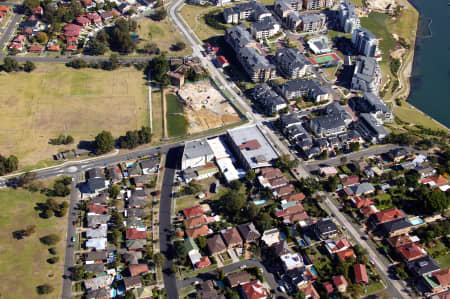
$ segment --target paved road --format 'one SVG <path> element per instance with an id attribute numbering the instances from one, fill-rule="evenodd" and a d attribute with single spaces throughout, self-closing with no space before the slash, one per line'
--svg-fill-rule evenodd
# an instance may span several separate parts
<path id="1" fill-rule="evenodd" d="M 225 266 L 221 268 L 225 274 L 233 272 L 239 270 L 242 266 L 253 267 L 258 267 L 262 269 L 263 273 L 264 281 L 269 285 L 271 289 L 275 291 L 275 298 L 286 298 L 286 295 L 278 290 L 279 285 L 276 280 L 273 274 L 269 272 L 265 266 L 260 261 L 255 259 L 247 260 L 240 261 L 236 263 Z M 179 280 L 177 285 L 179 289 L 185 288 L 192 285 L 196 281 L 203 281 L 211 279 L 215 279 L 216 275 L 215 276 L 216 270 L 212 270 L 214 271 L 200 274 L 194 277 L 191 277 L 181 281 Z"/>
<path id="2" fill-rule="evenodd" d="M 78 175 L 74 175 L 73 178 L 74 178 L 71 184 L 71 191 L 68 215 L 67 229 L 66 248 L 64 267 L 64 271 L 62 293 L 62 299 L 68 299 L 72 298 L 72 286 L 71 273 L 70 269 L 74 266 L 74 252 L 75 250 L 74 245 L 71 240 L 75 235 L 77 227 L 73 226 L 73 221 L 77 219 L 77 215 L 75 211 L 76 206 L 80 197 L 80 193 L 77 187 L 78 181 Z"/>
<path id="3" fill-rule="evenodd" d="M 12 33 L 14 32 L 16 24 L 20 21 L 23 15 L 18 14 L 14 14 L 14 15 L 10 23 L 7 28 L 3 33 L 0 39 L 0 50 L 3 49 L 4 45 L 8 42 Z M 0 57 L 0 60 L 3 60 L 3 57 Z"/>
<path id="4" fill-rule="evenodd" d="M 181 156 L 183 151 L 183 147 L 177 147 L 169 150 L 166 157 L 166 161 L 160 197 L 160 213 L 159 217 L 160 221 L 159 229 L 160 249 L 161 253 L 165 254 L 167 261 L 163 268 L 163 278 L 166 291 L 169 299 L 178 299 L 177 281 L 175 274 L 166 270 L 172 269 L 173 263 L 172 241 L 171 240 L 172 235 L 171 222 L 172 192 L 175 170 L 180 168 Z"/>
<path id="5" fill-rule="evenodd" d="M 344 214 L 340 212 L 336 204 L 331 200 L 328 197 L 325 201 L 327 208 L 331 210 L 331 212 L 335 214 L 335 217 L 341 225 L 346 227 L 347 231 L 358 244 L 363 248 L 367 250 L 369 255 L 375 263 L 378 271 L 383 279 L 387 285 L 387 290 L 393 296 L 400 299 L 405 298 L 411 298 L 408 293 L 405 292 L 405 288 L 400 281 L 390 279 L 388 272 L 389 264 L 385 262 L 382 255 L 366 240 L 362 239 L 362 237 L 366 238 L 366 232 L 361 232 L 359 228 L 354 225 Z"/>

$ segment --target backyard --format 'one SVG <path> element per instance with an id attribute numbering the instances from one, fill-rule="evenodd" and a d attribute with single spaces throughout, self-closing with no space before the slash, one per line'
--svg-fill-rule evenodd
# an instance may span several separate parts
<path id="1" fill-rule="evenodd" d="M 51 161 L 52 155 L 63 149 L 73 149 L 82 140 L 92 141 L 101 130 L 108 130 L 115 136 L 120 136 L 128 130 L 138 129 L 149 123 L 148 94 L 147 86 L 142 72 L 130 67 L 111 71 L 88 69 L 77 70 L 68 68 L 61 64 L 38 64 L 37 69 L 31 73 L 20 72 L 7 74 L 2 72 L 0 83 L 1 96 L 0 107 L 0 126 L 2 130 L 0 134 L 0 154 L 5 155 L 13 154 L 19 157 L 21 167 L 38 164 L 42 167 L 55 163 Z M 73 144 L 65 146 L 49 145 L 49 138 L 55 138 L 61 134 L 65 134 L 73 136 L 75 140 Z"/>
<path id="2" fill-rule="evenodd" d="M 176 95 L 168 93 L 170 94 L 166 94 L 166 110 L 167 108 L 166 115 L 167 127 L 168 137 L 174 137 L 186 135 L 188 123 L 184 114 L 184 110 L 183 105 L 178 99 Z"/>
<path id="3" fill-rule="evenodd" d="M 154 21 L 149 18 L 140 18 L 137 22 L 137 30 L 136 32 L 139 36 L 137 40 L 137 44 L 138 50 L 142 50 L 145 44 L 150 43 L 155 43 L 162 52 L 166 52 L 170 56 L 174 55 L 177 56 L 184 56 L 192 54 L 192 50 L 189 46 L 185 41 L 182 36 L 176 28 L 168 18 L 162 21 Z M 180 51 L 174 51 L 172 47 L 178 42 L 183 42 L 187 45 L 185 49 Z"/>
<path id="4" fill-rule="evenodd" d="M 35 208 L 36 204 L 46 201 L 46 196 L 38 192 L 32 192 L 22 189 L 7 189 L 0 191 L 0 208 L 3 212 L 0 216 L 0 273 L 2 280 L 0 291 L 2 298 L 41 298 L 36 291 L 36 287 L 45 284 L 51 285 L 54 289 L 52 293 L 45 296 L 45 298 L 61 298 L 62 275 L 62 268 L 64 261 L 64 237 L 67 226 L 66 217 L 62 218 L 53 217 L 49 219 L 40 218 Z M 57 234 L 62 238 L 55 247 L 59 256 L 59 261 L 52 265 L 46 261 L 53 256 L 49 253 L 48 247 L 41 243 L 39 239 L 51 233 Z M 36 232 L 30 236 L 20 240 L 13 239 L 12 232 L 26 228 L 29 225 L 36 225 Z"/>

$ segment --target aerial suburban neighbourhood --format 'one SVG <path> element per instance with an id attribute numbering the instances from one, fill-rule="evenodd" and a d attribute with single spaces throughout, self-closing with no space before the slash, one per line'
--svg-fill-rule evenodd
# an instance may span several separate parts
<path id="1" fill-rule="evenodd" d="M 228 299 L 411 298 L 445 299 L 450 297 L 450 133 L 447 127 L 408 103 L 411 91 L 422 86 L 412 72 L 418 35 L 424 35 L 416 0 L 154 0 L 8 0 L 0 2 L 0 104 L 2 111 L 0 138 L 0 270 L 0 298 L 127 299 L 170 298 Z M 440 109 L 449 111 L 447 102 Z"/>

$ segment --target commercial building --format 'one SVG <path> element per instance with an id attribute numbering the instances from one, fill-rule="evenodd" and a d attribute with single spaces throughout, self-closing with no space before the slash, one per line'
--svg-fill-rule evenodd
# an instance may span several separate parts
<path id="1" fill-rule="evenodd" d="M 351 83 L 351 89 L 356 90 L 378 94 L 378 90 L 382 79 L 382 75 L 380 67 L 375 59 L 376 58 L 362 56 L 358 56 L 353 75 Z"/>
<path id="2" fill-rule="evenodd" d="M 278 157 L 278 154 L 264 135 L 258 125 L 253 125 L 251 126 L 241 127 L 229 130 L 228 131 L 228 135 L 231 145 L 231 149 L 241 164 L 246 169 L 253 169 L 270 166 L 272 161 Z"/>
<path id="3" fill-rule="evenodd" d="M 355 6 L 351 3 L 347 1 L 341 1 L 339 5 L 338 14 L 339 21 L 341 29 L 346 33 L 353 33 L 353 31 L 360 28 L 360 21 L 358 16 L 355 11 Z"/>
<path id="4" fill-rule="evenodd" d="M 354 30 L 352 34 L 352 46 L 356 49 L 357 53 L 369 57 L 373 57 L 377 55 L 378 49 L 378 44 L 379 42 L 376 36 L 372 32 L 367 29 L 363 28 L 359 28 Z"/>
<path id="5" fill-rule="evenodd" d="M 296 79 L 304 76 L 312 71 L 312 65 L 308 58 L 304 55 L 300 53 L 297 49 L 293 48 L 282 48 L 277 50 L 275 56 L 276 64 L 280 72 L 289 78 Z"/>
<path id="6" fill-rule="evenodd" d="M 184 150 L 182 158 L 182 164 L 181 169 L 184 170 L 188 168 L 193 168 L 203 166 L 207 163 L 212 161 L 214 157 L 214 154 L 209 144 L 206 139 L 199 139 L 201 140 L 196 140 L 189 142 L 185 144 Z"/>

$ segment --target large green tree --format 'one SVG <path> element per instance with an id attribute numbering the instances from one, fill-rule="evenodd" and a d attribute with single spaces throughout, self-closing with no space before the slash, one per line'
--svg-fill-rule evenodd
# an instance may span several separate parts
<path id="1" fill-rule="evenodd" d="M 107 131 L 102 131 L 102 132 L 98 134 L 95 138 L 95 142 L 96 150 L 98 154 L 102 154 L 106 153 L 110 151 L 114 148 L 114 143 L 115 141 L 111 133 Z"/>

